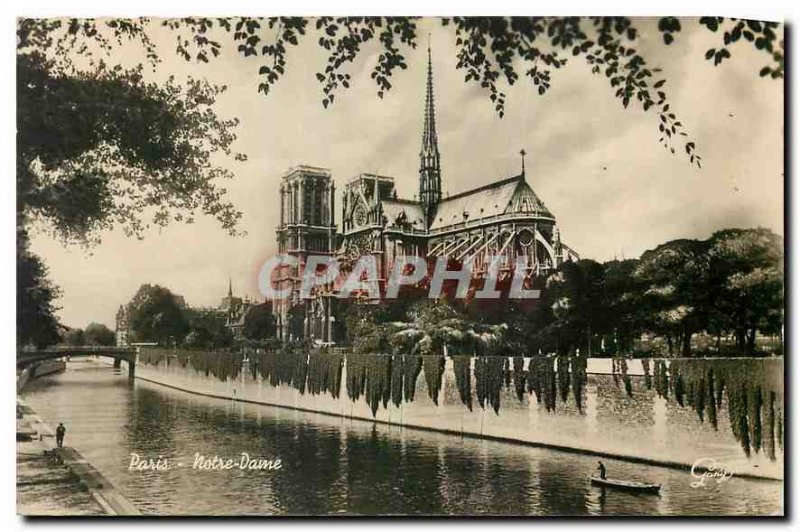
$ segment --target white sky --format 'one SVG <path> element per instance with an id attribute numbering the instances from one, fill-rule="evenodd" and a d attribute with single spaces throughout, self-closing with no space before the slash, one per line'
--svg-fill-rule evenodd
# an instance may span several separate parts
<path id="1" fill-rule="evenodd" d="M 623 109 L 604 77 L 594 76 L 583 62 L 571 60 L 566 68 L 553 72 L 551 92 L 540 98 L 524 79 L 508 90 L 506 116 L 500 120 L 480 88 L 463 83 L 464 71 L 457 71 L 453 31 L 426 20 L 432 34 L 437 117 L 444 190 L 453 193 L 519 173 L 519 149 L 525 147 L 528 180 L 559 222 L 563 240 L 584 257 L 602 261 L 618 257 L 633 257 L 665 241 L 677 238 L 705 238 L 720 228 L 765 226 L 783 235 L 783 83 L 757 77 L 766 59 L 742 45 L 732 47 L 733 59 L 716 68 L 702 57 L 720 36 L 697 30 L 696 21 L 685 21 L 677 42 L 666 48 L 649 20 L 636 22 L 645 35 L 639 47 L 653 65 L 663 68 L 672 105 L 703 157 L 703 169 L 692 167 L 681 151 L 673 156 L 658 143 L 657 115 Z M 186 297 L 190 305 L 215 305 L 226 292 L 230 276 L 236 293 L 257 297 L 257 272 L 262 262 L 275 253 L 279 177 L 290 167 L 301 163 L 330 167 L 339 191 L 346 180 L 362 171 L 394 176 L 401 196 L 411 197 L 417 190 L 418 153 L 422 126 L 426 56 L 424 46 L 406 55 L 409 69 L 395 73 L 392 90 L 380 101 L 369 75 L 377 54 L 366 54 L 347 70 L 354 76 L 350 90 L 337 94 L 335 105 L 326 110 L 321 106 L 321 87 L 313 75 L 324 68 L 325 58 L 311 35 L 301 47 L 289 49 L 287 74 L 266 97 L 256 91 L 259 60 L 240 58 L 230 45 L 211 65 L 188 64 L 174 56 L 172 34 L 156 34 L 164 61 L 155 77 L 194 75 L 229 87 L 216 106 L 219 116 L 241 118 L 235 149 L 249 155 L 246 163 L 227 162 L 237 177 L 226 184 L 230 199 L 243 214 L 244 237 L 230 237 L 210 218 L 201 218 L 193 225 L 177 225 L 148 233 L 142 242 L 127 238 L 118 230 L 104 234 L 102 243 L 89 252 L 78 246 L 66 247 L 44 236 L 36 237 L 33 248 L 45 258 L 54 281 L 63 289 L 60 316 L 67 325 L 84 327 L 93 320 L 112 325 L 115 311 L 144 283 L 159 283 Z M 130 50 L 117 60 L 130 65 Z"/>

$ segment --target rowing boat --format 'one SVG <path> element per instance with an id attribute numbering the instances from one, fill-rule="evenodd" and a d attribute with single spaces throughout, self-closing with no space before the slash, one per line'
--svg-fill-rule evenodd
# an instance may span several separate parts
<path id="1" fill-rule="evenodd" d="M 603 478 L 592 476 L 590 481 L 593 485 L 623 490 L 647 493 L 658 493 L 660 489 L 660 484 L 653 484 L 617 479 L 607 478 Z"/>

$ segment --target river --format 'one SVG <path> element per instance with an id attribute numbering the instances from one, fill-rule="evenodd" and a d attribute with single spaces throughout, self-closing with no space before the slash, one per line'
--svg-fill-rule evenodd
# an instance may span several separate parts
<path id="1" fill-rule="evenodd" d="M 49 423 L 63 422 L 68 430 L 65 444 L 76 448 L 146 514 L 156 515 L 393 514 L 451 515 L 768 515 L 782 513 L 782 482 L 737 478 L 693 488 L 694 479 L 688 472 L 615 460 L 604 460 L 610 475 L 662 484 L 661 495 L 639 495 L 592 487 L 586 479 L 596 466 L 597 458 L 586 455 L 450 435 L 194 395 L 137 379 L 131 386 L 125 372 L 90 360 L 69 362 L 67 372 L 33 380 L 23 392 L 26 401 Z M 280 470 L 202 470 L 193 468 L 196 453 L 238 460 L 241 455 L 282 461 Z M 145 458 L 163 458 L 172 465 L 168 471 L 130 471 L 131 452 Z"/>

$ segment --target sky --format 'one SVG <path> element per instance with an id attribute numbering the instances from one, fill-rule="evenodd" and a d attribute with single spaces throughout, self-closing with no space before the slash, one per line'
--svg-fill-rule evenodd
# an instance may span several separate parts
<path id="1" fill-rule="evenodd" d="M 652 20 L 634 21 L 643 34 L 638 49 L 653 66 L 662 67 L 671 104 L 703 158 L 703 169 L 691 165 L 680 147 L 674 155 L 658 143 L 657 115 L 636 108 L 624 109 L 603 76 L 594 76 L 584 61 L 571 60 L 566 67 L 551 73 L 552 89 L 542 97 L 525 78 L 506 88 L 506 115 L 501 119 L 481 87 L 464 83 L 464 71 L 456 70 L 455 34 L 433 18 L 421 22 L 419 35 L 430 33 L 443 190 L 450 195 L 520 173 L 520 148 L 526 151 L 526 178 L 557 220 L 563 241 L 583 257 L 600 261 L 636 257 L 671 238 L 706 238 L 717 230 L 730 227 L 766 227 L 783 236 L 783 159 L 784 153 L 783 82 L 757 76 L 766 59 L 743 45 L 732 47 L 733 59 L 715 67 L 703 57 L 719 36 L 701 29 L 695 20 L 686 20 L 675 44 L 664 46 Z M 159 29 L 151 32 L 164 60 L 151 79 L 198 77 L 229 86 L 214 108 L 221 118 L 240 118 L 234 150 L 247 154 L 248 161 L 220 160 L 236 177 L 223 183 L 229 199 L 244 214 L 240 227 L 247 235 L 231 237 L 211 218 L 201 217 L 192 225 L 176 224 L 147 232 L 142 241 L 126 237 L 119 228 L 102 233 L 101 243 L 91 248 L 64 244 L 40 232 L 32 244 L 49 266 L 51 278 L 62 290 L 59 315 L 65 325 L 81 327 L 96 321 L 113 327 L 116 310 L 130 299 L 142 283 L 160 284 L 185 297 L 190 306 L 215 306 L 227 293 L 229 278 L 237 295 L 258 298 L 257 276 L 262 263 L 277 252 L 275 231 L 279 216 L 278 189 L 281 177 L 290 167 L 305 164 L 330 168 L 339 193 L 348 179 L 365 171 L 394 177 L 400 197 L 412 197 L 418 186 L 418 156 L 422 130 L 427 57 L 424 45 L 406 52 L 407 69 L 394 74 L 391 90 L 380 100 L 370 73 L 378 55 L 377 48 L 366 48 L 359 59 L 346 69 L 352 76 L 351 88 L 336 95 L 335 105 L 323 109 L 321 86 L 313 75 L 325 67 L 325 56 L 313 35 L 288 51 L 286 74 L 266 97 L 257 91 L 259 60 L 240 57 L 227 42 L 220 57 L 206 66 L 188 63 L 173 54 L 175 34 Z M 140 50 L 123 47 L 106 60 L 129 66 L 142 61 Z"/>

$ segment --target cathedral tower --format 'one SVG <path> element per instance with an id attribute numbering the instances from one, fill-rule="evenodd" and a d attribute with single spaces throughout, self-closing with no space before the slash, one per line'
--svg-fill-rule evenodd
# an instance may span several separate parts
<path id="1" fill-rule="evenodd" d="M 310 301 L 300 298 L 300 276 L 309 255 L 331 255 L 335 248 L 336 231 L 335 216 L 335 189 L 329 169 L 300 165 L 290 170 L 282 178 L 280 190 L 280 224 L 277 229 L 278 253 L 295 257 L 299 263 L 297 267 L 284 266 L 280 270 L 275 280 L 277 290 L 291 288 L 289 299 L 275 300 L 273 308 L 278 320 L 279 337 L 284 340 L 309 338 L 313 318 L 309 313 Z M 302 314 L 291 315 L 289 311 L 296 307 L 305 309 Z M 329 299 L 325 311 L 330 319 Z M 327 337 L 317 336 L 327 341 Z"/>
<path id="2" fill-rule="evenodd" d="M 422 143 L 420 154 L 420 165 L 419 198 L 425 209 L 429 221 L 435 207 L 441 199 L 441 179 L 440 158 L 435 123 L 435 118 L 431 53 L 429 45 L 428 50 L 428 62 L 427 85 Z"/>

